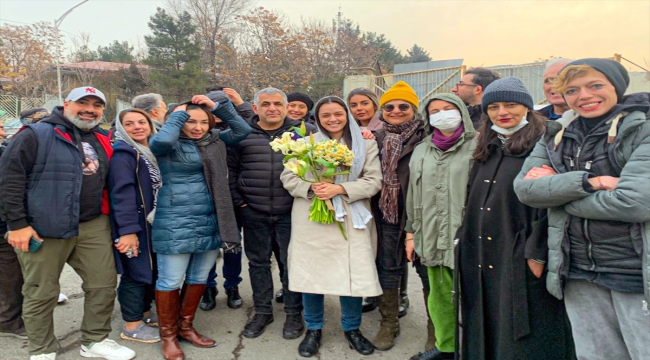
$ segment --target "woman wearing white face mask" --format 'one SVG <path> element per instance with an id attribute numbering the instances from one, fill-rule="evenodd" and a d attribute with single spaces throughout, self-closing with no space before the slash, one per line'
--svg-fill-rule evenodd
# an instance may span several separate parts
<path id="1" fill-rule="evenodd" d="M 407 232 L 405 244 L 407 257 L 411 262 L 417 255 L 428 270 L 430 293 L 426 295 L 428 312 L 433 323 L 435 334 L 430 330 L 425 350 L 411 359 L 453 359 L 455 350 L 456 308 L 452 298 L 454 265 L 454 257 L 453 244 L 456 232 L 462 223 L 463 209 L 466 201 L 467 187 L 477 135 L 466 107 L 460 98 L 452 94 L 437 94 L 425 105 L 424 114 L 428 119 L 425 129 L 428 134 L 416 147 L 410 160 L 410 179 L 406 202 L 407 220 L 405 231 Z"/>
<path id="2" fill-rule="evenodd" d="M 470 175 L 467 203 L 462 227 L 458 232 L 458 266 L 462 328 L 462 359 L 536 360 L 573 358 L 573 350 L 564 304 L 547 292 L 545 264 L 548 256 L 546 209 L 532 208 L 520 202 L 513 188 L 513 182 L 536 144 L 545 132 L 545 118 L 533 111 L 533 99 L 519 78 L 509 77 L 495 81 L 486 87 L 482 100 L 484 116 L 474 156 L 475 164 Z"/>

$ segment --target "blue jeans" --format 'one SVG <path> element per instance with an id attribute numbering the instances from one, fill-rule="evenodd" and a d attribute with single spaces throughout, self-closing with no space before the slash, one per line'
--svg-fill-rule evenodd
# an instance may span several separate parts
<path id="1" fill-rule="evenodd" d="M 339 296 L 341 308 L 341 325 L 344 331 L 358 330 L 361 326 L 362 314 L 362 297 Z M 324 295 L 318 294 L 311 294 L 303 293 L 303 297 L 304 317 L 308 330 L 315 330 L 322 329 L 324 322 Z"/>
<path id="2" fill-rule="evenodd" d="M 223 262 L 222 273 L 225 280 L 224 283 L 224 288 L 227 290 L 236 287 L 241 283 L 242 279 L 240 276 L 242 268 L 242 251 L 235 253 L 223 253 Z M 212 267 L 209 274 L 207 282 L 207 287 L 217 287 L 216 277 L 217 279 L 216 268 L 216 262 Z"/>
<path id="3" fill-rule="evenodd" d="M 214 250 L 203 253 L 185 254 L 157 254 L 158 278 L 156 284 L 156 290 L 163 291 L 173 291 L 181 288 L 184 277 L 187 284 L 205 284 L 207 280 L 210 269 L 215 263 L 217 258 L 218 250 Z"/>

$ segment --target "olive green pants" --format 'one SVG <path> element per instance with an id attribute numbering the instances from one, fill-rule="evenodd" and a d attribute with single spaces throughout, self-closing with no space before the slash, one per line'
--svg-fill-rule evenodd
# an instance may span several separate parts
<path id="1" fill-rule="evenodd" d="M 109 220 L 107 216 L 102 215 L 97 218 L 79 224 L 79 236 L 67 239 L 59 239 L 45 238 L 41 247 L 34 253 L 16 250 L 22 269 L 24 280 L 22 292 L 24 297 L 23 308 L 23 317 L 29 340 L 28 352 L 32 355 L 56 352 L 59 347 L 54 333 L 53 312 L 56 306 L 60 290 L 59 278 L 65 264 L 68 263 L 82 279 L 82 289 L 85 295 L 84 302 L 84 313 L 81 325 L 82 344 L 87 346 L 92 342 L 100 342 L 108 336 L 111 330 L 110 322 L 116 295 L 117 276 L 115 267 Z"/>
<path id="2" fill-rule="evenodd" d="M 453 276 L 454 271 L 450 268 L 442 266 L 427 267 L 430 286 L 430 292 L 428 300 L 428 309 L 435 329 L 436 347 L 442 352 L 452 353 L 455 352 L 456 308 L 453 299 L 452 293 L 454 289 Z"/>

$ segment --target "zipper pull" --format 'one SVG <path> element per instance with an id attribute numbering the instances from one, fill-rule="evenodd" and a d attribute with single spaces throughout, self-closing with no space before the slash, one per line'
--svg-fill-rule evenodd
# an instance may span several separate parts
<path id="1" fill-rule="evenodd" d="M 572 169 L 575 165 L 574 160 L 572 159 L 570 159 L 570 166 Z"/>
<path id="2" fill-rule="evenodd" d="M 648 304 L 646 300 L 643 300 L 642 303 L 642 310 L 646 316 L 650 315 L 650 312 L 648 308 Z"/>
<path id="3" fill-rule="evenodd" d="M 585 166 L 585 168 L 586 170 L 590 170 L 591 168 L 592 161 L 588 161 Z"/>

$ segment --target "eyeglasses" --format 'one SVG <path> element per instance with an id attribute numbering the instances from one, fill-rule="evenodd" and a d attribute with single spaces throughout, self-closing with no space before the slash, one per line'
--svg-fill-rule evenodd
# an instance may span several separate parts
<path id="1" fill-rule="evenodd" d="M 456 84 L 456 87 L 465 86 L 469 86 L 474 87 L 479 85 L 475 84 L 467 84 L 460 82 Z"/>
<path id="2" fill-rule="evenodd" d="M 397 106 L 400 111 L 404 112 L 411 108 L 411 105 L 402 103 Z M 387 104 L 383 106 L 383 110 L 388 112 L 392 112 L 395 108 L 396 106 L 392 104 Z"/>

